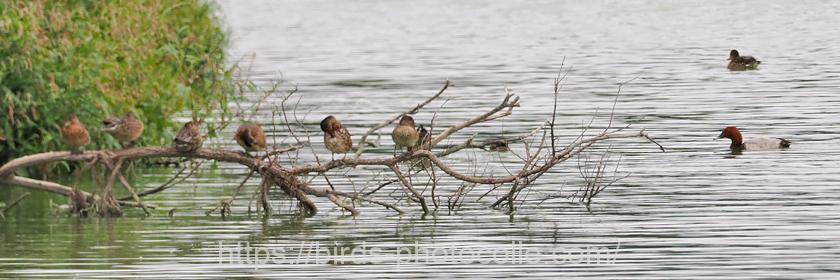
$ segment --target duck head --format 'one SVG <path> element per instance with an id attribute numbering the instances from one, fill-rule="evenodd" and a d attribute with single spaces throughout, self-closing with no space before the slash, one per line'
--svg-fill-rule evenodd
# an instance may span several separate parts
<path id="1" fill-rule="evenodd" d="M 405 115 L 400 119 L 399 124 L 401 126 L 406 126 L 415 127 L 415 123 L 413 118 L 411 116 Z"/>
<path id="2" fill-rule="evenodd" d="M 116 130 L 118 126 L 122 123 L 122 119 L 117 117 L 108 117 L 102 121 L 102 126 L 100 130 L 104 132 L 108 132 Z"/>
<path id="3" fill-rule="evenodd" d="M 729 59 L 726 60 L 732 60 L 740 56 L 738 51 L 734 49 L 730 51 Z"/>
<path id="4" fill-rule="evenodd" d="M 320 127 L 323 132 L 331 132 L 333 129 L 334 124 L 338 121 L 337 120 L 334 116 L 330 115 L 329 115 L 320 122 Z"/>
<path id="5" fill-rule="evenodd" d="M 335 132 L 341 129 L 341 125 L 340 124 L 334 116 L 330 115 L 323 119 L 320 124 L 320 127 L 322 131 L 329 134 L 330 136 L 335 137 Z"/>
<path id="6" fill-rule="evenodd" d="M 185 123 L 184 127 L 190 129 L 197 129 L 199 124 L 199 121 L 187 121 L 189 122 Z"/>
<path id="7" fill-rule="evenodd" d="M 727 126 L 721 133 L 718 137 L 718 139 L 722 138 L 726 138 L 731 139 L 731 147 L 737 147 L 741 145 L 742 143 L 742 136 L 737 127 L 733 126 Z"/>
<path id="8" fill-rule="evenodd" d="M 74 112 L 71 112 L 68 116 L 63 126 L 64 127 L 66 128 L 72 125 L 78 124 L 79 122 L 79 120 Z"/>

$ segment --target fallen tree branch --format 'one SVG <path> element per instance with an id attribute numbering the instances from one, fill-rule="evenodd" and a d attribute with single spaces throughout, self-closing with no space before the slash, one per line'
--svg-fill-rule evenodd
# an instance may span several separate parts
<path id="1" fill-rule="evenodd" d="M 625 133 L 621 134 L 607 133 L 593 137 L 576 141 L 562 150 L 555 156 L 542 165 L 535 168 L 528 168 L 516 174 L 503 177 L 477 177 L 464 174 L 455 170 L 441 161 L 436 155 L 429 151 L 425 150 L 418 150 L 411 152 L 404 153 L 395 157 L 375 159 L 338 159 L 320 165 L 316 164 L 311 164 L 291 169 L 287 171 L 292 174 L 300 174 L 326 172 L 336 168 L 341 168 L 359 166 L 384 166 L 389 167 L 401 162 L 422 158 L 427 158 L 439 168 L 452 177 L 462 181 L 480 184 L 500 184 L 513 182 L 517 179 L 549 169 L 558 163 L 565 160 L 579 153 L 593 144 L 597 142 L 609 139 L 630 138 L 645 138 L 646 133 L 642 131 L 637 133 Z"/>
<path id="2" fill-rule="evenodd" d="M 438 183 L 438 171 L 460 182 L 461 186 L 447 204 L 450 211 L 462 203 L 468 192 L 479 186 L 490 187 L 488 193 L 503 186 L 510 186 L 491 206 L 496 207 L 506 202 L 510 212 L 514 211 L 514 200 L 526 200 L 529 192 L 519 194 L 552 168 L 578 155 L 601 141 L 624 138 L 642 138 L 657 145 L 664 152 L 663 147 L 642 130 L 634 133 L 623 132 L 628 126 L 612 129 L 612 111 L 609 126 L 596 136 L 584 137 L 586 130 L 564 147 L 556 145 L 553 125 L 556 115 L 548 122 L 526 134 L 514 138 L 496 139 L 478 143 L 471 137 L 462 144 L 435 150 L 436 145 L 465 128 L 511 115 L 514 108 L 519 107 L 519 97 L 507 91 L 500 103 L 484 113 L 447 128 L 440 133 L 436 132 L 433 119 L 429 134 L 435 136 L 419 147 L 398 155 L 369 158 L 361 157 L 368 136 L 393 123 L 402 115 L 415 113 L 440 96 L 451 85 L 448 80 L 437 93 L 403 114 L 398 115 L 371 128 L 360 140 L 355 156 L 322 162 L 309 140 L 312 136 L 306 126 L 295 117 L 297 124 L 304 129 L 301 136 L 295 134 L 296 144 L 284 149 L 274 149 L 259 157 L 252 157 L 238 151 L 210 148 L 203 148 L 186 154 L 169 147 L 143 147 L 114 150 L 91 151 L 81 154 L 66 152 L 50 152 L 20 157 L 0 166 L 0 183 L 15 185 L 52 192 L 66 196 L 73 196 L 73 189 L 64 185 L 16 176 L 15 171 L 57 161 L 88 162 L 92 175 L 97 174 L 97 164 L 105 165 L 110 171 L 103 184 L 99 175 L 94 177 L 94 182 L 103 187 L 99 195 L 79 191 L 77 195 L 94 202 L 99 206 L 98 212 L 104 215 L 116 214 L 120 206 L 134 206 L 142 208 L 148 213 L 147 207 L 140 198 L 169 188 L 183 170 L 161 187 L 137 194 L 120 171 L 123 162 L 149 158 L 177 158 L 212 160 L 239 164 L 253 172 L 236 189 L 232 199 L 222 201 L 213 211 L 222 207 L 222 217 L 230 213 L 230 206 L 250 176 L 257 173 L 263 181 L 252 197 L 268 216 L 272 214 L 269 192 L 277 185 L 288 196 L 298 201 L 301 214 L 314 215 L 318 209 L 311 197 L 321 197 L 354 215 L 360 214 L 355 201 L 369 202 L 400 213 L 405 213 L 394 204 L 372 198 L 375 192 L 389 184 L 400 182 L 404 194 L 393 198 L 398 202 L 404 200 L 418 202 L 424 213 L 430 213 L 424 194 L 431 183 L 432 201 L 436 210 L 439 206 L 437 199 Z M 507 151 L 512 143 L 521 143 L 526 150 L 524 155 L 513 152 L 523 162 L 515 168 L 504 167 L 507 173 L 501 177 L 460 171 L 444 162 L 446 156 L 469 148 L 496 151 Z M 330 181 L 326 173 L 334 169 L 346 169 L 344 176 L 358 166 L 378 166 L 383 172 L 392 171 L 396 179 L 391 180 L 366 193 L 339 191 Z M 309 147 L 315 159 L 313 163 L 299 164 L 300 156 L 290 157 L 290 163 L 281 164 L 280 154 Z M 120 200 L 114 200 L 111 190 L 117 179 L 131 195 Z M 316 176 L 324 176 L 329 187 L 314 187 L 309 185 Z M 422 176 L 423 170 L 429 176 L 424 189 L 415 188 L 412 182 L 424 182 L 414 176 Z M 293 134 L 285 106 L 281 106 L 287 127 Z M 542 139 L 526 140 L 543 129 Z M 587 196 L 592 197 L 604 188 L 588 190 Z M 399 167 L 405 163 L 412 167 L 404 174 Z M 597 177 L 591 182 L 601 184 Z M 391 194 L 400 192 L 396 189 Z M 602 171 L 594 174 L 600 176 Z"/>
<path id="3" fill-rule="evenodd" d="M 305 213 L 312 214 L 317 213 L 317 207 L 306 195 L 329 198 L 332 193 L 355 199 L 361 199 L 360 195 L 351 195 L 333 191 L 310 187 L 299 179 L 299 175 L 310 173 L 323 173 L 336 168 L 359 166 L 383 166 L 392 170 L 411 196 L 419 201 L 425 213 L 429 211 L 422 194 L 416 191 L 396 165 L 402 162 L 425 158 L 446 174 L 464 182 L 487 185 L 495 185 L 509 183 L 536 174 L 541 174 L 557 164 L 570 158 L 598 142 L 609 139 L 628 138 L 650 138 L 643 130 L 637 133 L 625 133 L 609 132 L 574 142 L 540 165 L 526 168 L 515 174 L 501 177 L 480 177 L 463 174 L 444 163 L 433 152 L 426 150 L 418 150 L 401 154 L 395 157 L 372 159 L 339 159 L 321 164 L 312 164 L 294 168 L 286 168 L 255 158 L 246 156 L 239 152 L 217 149 L 204 148 L 190 154 L 181 154 L 173 148 L 151 147 L 130 148 L 121 150 L 89 151 L 83 154 L 72 154 L 68 152 L 51 152 L 32 155 L 13 160 L 0 168 L 7 175 L 15 170 L 53 161 L 90 161 L 94 159 L 100 159 L 108 161 L 119 160 L 132 160 L 156 157 L 185 157 L 238 163 L 258 172 L 261 176 L 270 178 L 288 194 L 301 202 Z M 51 182 L 37 180 L 9 175 L 0 178 L 3 183 L 43 190 L 67 196 L 72 195 L 72 188 Z M 120 205 L 140 206 L 140 204 L 121 201 Z M 86 198 L 93 199 L 92 193 L 81 192 Z M 493 206 L 510 197 L 506 196 L 501 198 Z M 378 203 L 391 209 L 397 210 L 397 208 Z M 110 179 L 106 186 L 113 183 Z M 112 171 L 112 176 L 116 177 L 116 173 Z"/>
<path id="4" fill-rule="evenodd" d="M 8 176 L 6 177 L 0 177 L 0 183 L 8 185 L 15 185 L 62 195 L 69 197 L 73 194 L 73 188 L 52 182 L 16 176 Z M 122 206 L 139 207 L 139 205 L 129 202 L 121 201 L 118 203 Z M 88 192 L 80 191 L 83 194 L 87 200 L 94 200 L 94 195 Z M 151 205 L 147 207 L 154 209 Z"/>

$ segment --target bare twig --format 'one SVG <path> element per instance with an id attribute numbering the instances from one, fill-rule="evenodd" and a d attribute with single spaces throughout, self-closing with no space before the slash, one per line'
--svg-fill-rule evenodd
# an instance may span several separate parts
<path id="1" fill-rule="evenodd" d="M 256 170 L 251 170 L 248 174 L 237 186 L 234 191 L 233 195 L 228 199 L 223 201 L 215 208 L 210 210 L 205 213 L 207 215 L 211 214 L 220 208 L 225 207 L 230 207 L 237 197 L 241 192 L 248 180 L 255 174 Z M 224 212 L 221 213 L 224 215 Z"/>
<path id="2" fill-rule="evenodd" d="M 126 179 L 124 175 L 120 172 L 118 170 L 118 178 L 123 185 L 125 189 L 126 189 L 137 204 L 139 205 L 146 215 L 151 215 L 151 213 L 148 209 L 147 207 Z"/>
<path id="3" fill-rule="evenodd" d="M 359 215 L 359 211 L 354 207 L 345 203 L 339 199 L 336 195 L 332 194 L 328 194 L 327 196 L 330 201 L 331 201 L 338 206 L 343 208 L 346 210 L 350 211 L 353 216 L 355 216 Z"/>
<path id="4" fill-rule="evenodd" d="M 396 175 L 405 188 L 419 201 L 425 214 L 430 212 L 424 198 L 422 194 L 416 191 L 411 184 L 402 173 L 399 168 L 396 164 L 388 165 L 388 166 Z"/>
<path id="5" fill-rule="evenodd" d="M 508 92 L 500 104 L 487 112 L 462 123 L 451 127 L 445 130 L 432 139 L 431 146 L 433 147 L 438 143 L 447 138 L 454 133 L 462 129 L 476 124 L 493 120 L 510 115 L 512 111 L 512 109 L 519 106 L 519 97 L 513 94 Z"/>
<path id="6" fill-rule="evenodd" d="M 552 155 L 556 155 L 556 148 L 555 143 L 556 139 L 555 134 L 555 124 L 557 109 L 557 104 L 558 100 L 559 92 L 562 87 L 561 82 L 565 80 L 565 78 L 571 70 L 571 69 L 565 71 L 565 73 L 563 72 L 563 68 L 565 61 L 565 56 L 560 64 L 560 69 L 554 81 L 553 107 L 550 125 L 550 129 L 551 145 Z"/>
<path id="7" fill-rule="evenodd" d="M 429 98 L 423 102 L 418 104 L 413 108 L 403 113 L 398 114 L 388 120 L 384 121 L 370 129 L 363 135 L 359 142 L 357 150 L 354 157 L 358 158 L 363 153 L 367 142 L 366 141 L 369 136 L 375 132 L 393 123 L 398 120 L 401 116 L 409 114 L 414 114 L 431 102 L 441 96 L 444 92 L 451 84 L 449 80 L 446 80 L 443 87 L 434 95 Z"/>
<path id="8" fill-rule="evenodd" d="M 185 166 L 182 168 L 166 182 L 155 188 L 136 194 L 140 197 L 142 197 L 160 192 L 179 184 L 189 178 L 193 176 L 197 171 L 199 166 L 207 160 L 203 160 L 195 164 L 191 164 L 190 166 Z M 117 199 L 121 201 L 126 200 L 133 199 L 133 196 L 128 196 Z M 189 169 L 190 171 L 185 177 L 179 177 L 185 170 Z"/>
<path id="9" fill-rule="evenodd" d="M 27 192 L 26 192 L 16 198 L 9 203 L 4 207 L 0 208 L 0 218 L 5 219 L 5 215 L 12 209 L 18 205 L 25 198 L 31 194 Z"/>

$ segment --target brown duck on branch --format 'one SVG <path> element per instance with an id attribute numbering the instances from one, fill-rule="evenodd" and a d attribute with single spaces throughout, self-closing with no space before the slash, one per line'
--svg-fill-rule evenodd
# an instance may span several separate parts
<path id="1" fill-rule="evenodd" d="M 83 152 L 83 147 L 90 143 L 89 135 L 84 125 L 80 122 L 75 113 L 71 113 L 67 120 L 61 128 L 60 133 L 65 144 L 71 147 L 73 154 L 79 154 Z M 73 186 L 71 195 L 70 196 L 71 205 L 73 206 L 73 213 L 79 213 L 84 215 L 88 205 L 85 197 L 78 188 L 78 186 Z M 76 176 L 81 176 L 78 172 Z"/>
<path id="2" fill-rule="evenodd" d="M 418 133 L 418 139 L 417 143 L 413 146 L 408 149 L 412 151 L 422 148 L 421 147 L 429 150 L 431 149 L 430 145 L 431 141 L 431 135 L 429 131 L 425 129 L 425 128 L 422 124 L 416 129 Z M 427 145 L 429 146 L 425 147 L 422 145 Z"/>
<path id="3" fill-rule="evenodd" d="M 420 149 L 431 150 L 431 142 L 432 136 L 430 132 L 421 124 L 416 130 L 418 134 L 418 140 L 414 146 L 409 147 L 408 151 L 415 151 Z M 411 166 L 419 170 L 430 168 L 432 164 L 428 158 L 421 158 L 413 162 Z"/>
<path id="4" fill-rule="evenodd" d="M 266 138 L 264 133 L 260 125 L 255 123 L 247 123 L 241 125 L 237 130 L 234 137 L 235 141 L 244 149 L 246 155 L 250 155 L 249 152 L 253 152 L 265 150 L 266 146 Z"/>
<path id="5" fill-rule="evenodd" d="M 132 112 L 128 112 L 122 117 L 111 117 L 104 120 L 101 131 L 108 133 L 121 142 L 124 147 L 131 147 L 135 145 L 137 139 L 139 139 L 144 129 L 143 122 L 135 117 L 135 116 Z"/>
<path id="6" fill-rule="evenodd" d="M 182 153 L 190 153 L 195 151 L 202 146 L 202 140 L 200 131 L 199 126 L 201 121 L 191 121 L 184 124 L 184 125 L 178 132 L 173 140 L 173 144 L 176 149 L 177 150 Z"/>
<path id="7" fill-rule="evenodd" d="M 751 56 L 741 56 L 737 50 L 733 49 L 730 52 L 728 67 L 729 70 L 737 71 L 752 70 L 756 69 L 761 62 Z"/>
<path id="8" fill-rule="evenodd" d="M 352 149 L 352 141 L 350 133 L 348 131 L 334 116 L 330 115 L 321 121 L 320 125 L 321 129 L 324 133 L 324 142 L 327 149 L 332 152 L 333 160 L 335 153 L 344 154 Z"/>
<path id="9" fill-rule="evenodd" d="M 71 113 L 62 127 L 61 126 L 60 132 L 63 142 L 71 148 L 73 154 L 78 154 L 82 153 L 83 147 L 90 143 L 89 135 L 84 125 L 80 122 L 75 113 Z"/>
<path id="10" fill-rule="evenodd" d="M 395 149 L 408 148 L 414 147 L 417 143 L 419 139 L 419 133 L 416 128 L 414 120 L 411 116 L 405 115 L 400 119 L 398 126 L 395 127 L 392 133 L 392 139 L 396 145 L 395 144 Z"/>

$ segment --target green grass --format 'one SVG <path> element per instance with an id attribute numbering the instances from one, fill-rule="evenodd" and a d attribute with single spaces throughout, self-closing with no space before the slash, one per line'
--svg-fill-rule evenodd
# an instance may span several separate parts
<path id="1" fill-rule="evenodd" d="M 68 113 L 75 112 L 87 127 L 92 141 L 86 149 L 118 148 L 118 141 L 99 131 L 102 119 L 110 115 L 121 115 L 130 110 L 145 122 L 146 128 L 140 140 L 140 145 L 168 145 L 180 124 L 173 122 L 173 115 L 190 111 L 196 117 L 225 114 L 229 99 L 233 97 L 231 70 L 225 67 L 224 52 L 227 40 L 218 20 L 213 14 L 213 7 L 203 1 L 191 0 L 125 1 L 93 1 L 1 0 L 0 5 L 0 133 L 8 139 L 0 143 L 0 163 L 22 155 L 47 151 L 66 150 L 58 132 Z"/>

